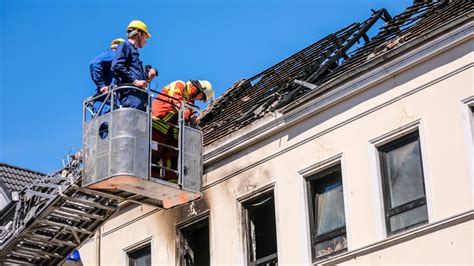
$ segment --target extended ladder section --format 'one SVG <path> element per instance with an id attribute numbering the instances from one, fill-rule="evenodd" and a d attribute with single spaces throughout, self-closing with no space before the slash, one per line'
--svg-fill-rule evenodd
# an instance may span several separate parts
<path id="1" fill-rule="evenodd" d="M 197 107 L 186 102 L 155 91 L 144 90 L 131 86 L 122 86 L 111 89 L 108 93 L 97 96 L 84 102 L 84 131 L 83 135 L 84 169 L 83 186 L 104 193 L 115 195 L 126 192 L 136 201 L 154 205 L 166 209 L 181 205 L 201 198 L 202 158 L 202 132 L 186 122 L 184 118 L 184 111 L 191 109 L 198 111 Z M 171 119 L 152 117 L 151 112 L 151 106 L 153 101 L 166 106 L 175 113 L 175 117 Z M 166 142 L 153 139 L 158 132 L 152 127 L 153 123 L 157 123 L 168 130 L 167 138 L 173 138 L 173 133 L 177 136 L 176 141 Z M 133 108 L 121 106 L 122 102 L 127 102 L 127 97 L 140 98 L 144 105 Z M 164 162 L 160 156 L 169 151 L 173 154 L 171 164 Z M 159 97 L 154 97 L 153 92 Z M 158 151 L 163 151 L 157 155 Z"/>
<path id="2" fill-rule="evenodd" d="M 94 191 L 86 189 L 80 187 L 81 173 L 81 158 L 77 156 L 69 161 L 65 168 L 61 171 L 36 181 L 35 183 L 18 193 L 15 204 L 12 208 L 10 217 L 0 221 L 0 262 L 7 264 L 17 264 L 54 265 L 62 263 L 74 250 L 78 248 L 88 240 L 100 226 L 118 210 L 118 204 L 122 199 L 107 195 L 98 194 Z"/>

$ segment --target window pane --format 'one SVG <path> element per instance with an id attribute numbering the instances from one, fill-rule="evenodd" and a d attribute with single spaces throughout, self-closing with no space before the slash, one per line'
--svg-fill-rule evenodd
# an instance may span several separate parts
<path id="1" fill-rule="evenodd" d="M 150 266 L 151 264 L 151 245 L 150 247 L 149 245 L 145 247 L 135 251 L 128 253 L 129 259 L 129 265 L 132 266 Z"/>
<path id="2" fill-rule="evenodd" d="M 147 266 L 151 265 L 151 258 L 150 254 L 137 258 L 133 260 L 132 266 Z"/>
<path id="3" fill-rule="evenodd" d="M 9 202 L 9 201 L 0 191 L 0 211 L 4 209 L 3 208 L 7 206 Z"/>
<path id="4" fill-rule="evenodd" d="M 345 226 L 344 204 L 343 199 L 343 193 L 342 184 L 320 194 L 316 194 L 315 202 L 317 207 L 317 219 L 316 223 L 317 229 L 317 236 L 331 231 L 338 228 Z"/>
<path id="5" fill-rule="evenodd" d="M 320 259 L 329 255 L 333 255 L 347 250 L 347 242 L 345 228 L 344 202 L 343 191 L 342 177 L 340 165 L 339 164 L 322 171 L 310 177 L 310 189 L 312 197 L 311 211 L 314 215 L 312 220 L 313 228 L 312 234 L 313 240 L 313 255 L 316 259 Z"/>
<path id="6" fill-rule="evenodd" d="M 390 195 L 389 204 L 390 202 L 390 208 L 396 207 L 424 196 L 424 191 L 422 169 L 420 151 L 418 141 L 414 141 L 403 146 L 397 148 L 386 153 L 386 163 L 388 183 L 388 187 Z"/>
<path id="7" fill-rule="evenodd" d="M 322 242 L 318 243 L 315 245 L 316 257 L 321 257 L 332 253 L 340 250 L 347 249 L 347 240 L 345 235 L 341 236 L 339 236 L 329 240 Z"/>
<path id="8" fill-rule="evenodd" d="M 427 208 L 426 204 L 422 206 L 418 207 L 399 214 L 390 217 L 390 230 L 391 232 L 399 230 L 428 220 Z"/>

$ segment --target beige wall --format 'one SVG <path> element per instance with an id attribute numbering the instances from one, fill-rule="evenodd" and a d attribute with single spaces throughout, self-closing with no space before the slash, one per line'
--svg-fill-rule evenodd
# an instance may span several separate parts
<path id="1" fill-rule="evenodd" d="M 414 234 L 409 234 L 400 239 L 394 239 L 380 243 L 375 244 L 369 247 L 352 252 L 327 261 L 328 264 L 362 264 L 364 265 L 385 264 L 389 263 L 398 265 L 403 264 L 425 264 L 430 265 L 437 264 L 454 265 L 459 264 L 472 265 L 473 261 L 473 253 L 474 247 L 473 243 L 474 223 L 472 220 L 460 224 L 450 225 L 445 228 L 441 228 L 433 232 L 429 232 L 421 237 Z"/>
<path id="2" fill-rule="evenodd" d="M 204 199 L 192 205 L 167 211 L 156 211 L 149 207 L 137 207 L 115 218 L 104 226 L 100 245 L 102 265 L 125 264 L 125 250 L 145 239 L 152 243 L 152 264 L 175 265 L 175 225 L 209 210 L 211 257 L 212 264 L 245 264 L 240 199 L 266 186 L 274 186 L 276 211 L 279 264 L 311 264 L 310 237 L 305 176 L 314 172 L 325 162 L 340 161 L 342 166 L 346 219 L 349 251 L 328 261 L 369 264 L 382 263 L 456 263 L 473 264 L 473 234 L 474 181 L 472 169 L 472 145 L 471 125 L 466 126 L 466 100 L 474 95 L 473 46 L 472 31 L 451 39 L 429 43 L 407 58 L 406 66 L 393 72 L 387 66 L 383 77 L 369 82 L 370 76 L 359 82 L 360 86 L 347 99 L 315 112 L 305 119 L 252 144 L 206 166 Z M 429 220 L 429 224 L 387 240 L 384 224 L 382 196 L 376 146 L 416 128 L 420 133 Z M 94 265 L 96 260 L 96 244 L 94 239 L 80 250 L 84 265 Z M 238 140 L 238 133 L 219 144 Z M 272 118 L 266 118 L 256 124 L 272 123 Z M 433 51 L 429 56 L 423 54 L 430 46 Z M 250 126 L 245 129 L 252 132 L 257 126 Z M 208 151 L 218 147 L 206 147 Z"/>

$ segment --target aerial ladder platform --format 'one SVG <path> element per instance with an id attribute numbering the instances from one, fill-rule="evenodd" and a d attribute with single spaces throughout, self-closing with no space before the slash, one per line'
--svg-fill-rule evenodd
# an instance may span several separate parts
<path id="1" fill-rule="evenodd" d="M 178 111 L 178 123 L 169 126 L 178 129 L 179 134 L 177 146 L 172 146 L 152 140 L 152 119 L 150 107 L 154 96 L 160 92 L 140 89 L 132 86 L 119 86 L 111 89 L 108 93 L 87 99 L 83 105 L 83 146 L 82 151 L 65 156 L 62 169 L 36 181 L 21 191 L 11 195 L 15 203 L 10 209 L 4 210 L 5 216 L 0 218 L 0 264 L 37 264 L 41 265 L 61 264 L 77 249 L 87 242 L 103 224 L 113 216 L 125 202 L 150 205 L 167 210 L 202 198 L 202 133 L 196 126 L 187 124 L 182 115 L 187 108 L 199 109 L 183 101 L 176 105 L 179 100 L 165 95 L 167 104 L 174 104 Z M 148 104 L 142 110 L 120 107 L 119 96 L 132 91 L 142 94 L 148 100 Z M 166 167 L 157 158 L 153 158 L 152 154 L 160 145 L 177 151 L 176 169 Z M 177 180 L 172 182 L 163 179 L 167 171 L 172 172 L 177 176 Z"/>

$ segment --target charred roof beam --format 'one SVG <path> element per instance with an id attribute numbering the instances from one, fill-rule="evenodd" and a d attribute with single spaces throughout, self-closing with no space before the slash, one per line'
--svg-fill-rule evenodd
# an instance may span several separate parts
<path id="1" fill-rule="evenodd" d="M 305 81 L 309 83 L 315 83 L 315 81 L 331 72 L 331 68 L 334 68 L 338 61 L 341 57 L 347 59 L 347 51 L 357 42 L 362 38 L 367 41 L 369 39 L 367 35 L 368 30 L 380 19 L 388 14 L 388 12 L 384 9 L 375 11 L 370 18 L 361 24 L 359 23 L 352 24 L 351 27 L 347 30 L 349 34 L 342 44 L 338 45 L 339 49 L 335 49 L 329 56 L 324 59 L 316 70 Z M 277 106 L 277 109 L 284 106 L 309 89 L 308 87 L 302 85 L 298 85 L 279 102 Z M 331 51 L 331 47 L 327 47 L 324 52 Z"/>
<path id="2" fill-rule="evenodd" d="M 322 64 L 321 68 L 307 79 L 308 82 L 313 82 L 319 78 L 322 73 L 323 73 L 335 62 L 344 54 L 364 35 L 366 35 L 367 31 L 381 18 L 384 13 L 384 9 L 382 9 L 373 14 L 373 16 L 366 21 L 361 28 L 359 23 L 357 23 L 353 26 L 356 28 L 354 33 L 345 41 L 340 49 L 333 54 L 331 56 L 327 61 Z"/>
<path id="3" fill-rule="evenodd" d="M 317 87 L 316 85 L 305 81 L 300 81 L 302 80 L 295 79 L 293 82 L 298 85 L 305 87 L 312 90 L 316 89 Z"/>

